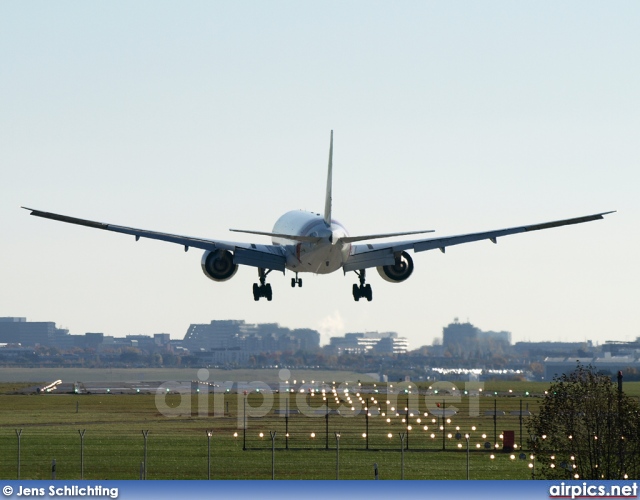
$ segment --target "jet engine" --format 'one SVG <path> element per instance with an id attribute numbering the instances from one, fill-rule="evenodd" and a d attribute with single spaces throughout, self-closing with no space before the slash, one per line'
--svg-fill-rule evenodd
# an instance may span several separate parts
<path id="1" fill-rule="evenodd" d="M 399 257 L 396 257 L 396 261 L 394 265 L 381 266 L 377 267 L 377 271 L 384 280 L 395 283 L 405 281 L 412 274 L 414 267 L 412 258 L 408 253 L 403 251 Z"/>
<path id="2" fill-rule="evenodd" d="M 228 280 L 234 276 L 238 269 L 238 265 L 234 263 L 232 253 L 226 250 L 222 250 L 218 249 L 213 251 L 206 251 L 203 255 L 201 263 L 202 269 L 205 275 L 211 279 L 220 282 Z"/>

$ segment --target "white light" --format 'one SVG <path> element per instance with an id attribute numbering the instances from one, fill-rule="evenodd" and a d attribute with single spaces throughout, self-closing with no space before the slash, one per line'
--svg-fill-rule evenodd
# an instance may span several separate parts
<path id="1" fill-rule="evenodd" d="M 362 436 L 364 438 L 366 438 L 367 434 L 366 436 L 366 433 L 363 433 Z"/>
<path id="2" fill-rule="evenodd" d="M 310 436 L 312 437 L 310 438 L 315 438 L 315 434 L 313 431 Z"/>
<path id="3" fill-rule="evenodd" d="M 388 435 L 388 438 L 392 438 L 392 434 L 390 432 Z"/>
<path id="4" fill-rule="evenodd" d="M 262 438 L 264 437 L 264 435 L 261 431 L 261 433 L 259 433 L 259 437 Z"/>

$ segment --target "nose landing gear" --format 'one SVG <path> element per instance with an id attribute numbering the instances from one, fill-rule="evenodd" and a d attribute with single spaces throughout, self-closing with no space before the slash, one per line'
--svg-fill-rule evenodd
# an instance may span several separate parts
<path id="1" fill-rule="evenodd" d="M 300 287 L 302 287 L 302 279 L 300 278 L 298 278 L 298 274 L 296 271 L 296 277 L 291 279 L 291 287 L 295 288 L 296 284 L 297 285 Z"/>
<path id="2" fill-rule="evenodd" d="M 366 298 L 368 302 L 372 301 L 372 290 L 370 284 L 365 284 L 365 268 L 359 271 L 355 271 L 359 278 L 360 285 L 353 284 L 353 296 L 355 301 L 359 301 L 360 298 Z"/>

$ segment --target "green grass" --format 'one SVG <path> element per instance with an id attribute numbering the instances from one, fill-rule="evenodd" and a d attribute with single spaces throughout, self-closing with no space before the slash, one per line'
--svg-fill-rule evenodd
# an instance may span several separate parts
<path id="1" fill-rule="evenodd" d="M 21 479 L 43 479 L 51 477 L 51 460 L 56 459 L 58 479 L 80 479 L 80 430 L 84 430 L 84 479 L 137 479 L 144 456 L 143 430 L 148 430 L 148 479 L 205 479 L 207 475 L 207 430 L 211 430 L 211 477 L 223 479 L 267 479 L 271 477 L 271 430 L 276 432 L 275 472 L 278 479 L 335 479 L 336 451 L 335 432 L 340 432 L 340 479 L 364 479 L 373 477 L 373 464 L 378 463 L 381 479 L 399 479 L 401 474 L 400 432 L 407 432 L 404 409 L 406 396 L 391 397 L 373 394 L 385 415 L 369 417 L 369 451 L 364 436 L 367 422 L 364 416 L 329 416 L 328 451 L 324 417 L 291 416 L 288 420 L 289 439 L 287 451 L 285 418 L 270 412 L 259 418 L 247 418 L 246 441 L 247 450 L 243 452 L 243 397 L 235 394 L 223 395 L 230 411 L 223 416 L 213 417 L 214 404 L 212 394 L 205 399 L 195 395 L 184 400 L 173 394 L 161 398 L 167 409 L 191 404 L 191 414 L 172 418 L 159 411 L 155 395 L 72 395 L 58 394 L 24 395 L 2 394 L 0 398 L 0 479 L 17 478 L 18 429 L 22 429 L 20 440 Z M 471 432 L 470 475 L 472 479 L 526 479 L 532 477 L 528 460 L 512 459 L 506 454 L 484 449 L 484 442 L 494 443 L 494 419 L 484 413 L 495 408 L 508 414 L 497 418 L 496 433 L 513 429 L 518 444 L 526 447 L 526 417 L 522 419 L 523 444 L 520 439 L 520 418 L 509 413 L 524 408 L 536 413 L 541 398 L 532 396 L 524 397 L 526 391 L 535 394 L 543 393 L 547 385 L 518 382 L 505 385 L 486 383 L 483 397 L 476 398 L 444 399 L 447 406 L 455 405 L 460 411 L 445 428 L 443 452 L 443 433 L 428 414 L 424 394 L 419 397 L 420 421 L 410 418 L 409 449 L 404 452 L 404 474 L 406 479 L 464 479 L 466 475 L 466 441 L 455 439 L 456 432 Z M 298 402 L 319 409 L 323 408 L 322 396 L 290 394 L 289 407 L 296 410 Z M 259 407 L 263 395 L 252 393 L 248 397 L 248 406 Z M 640 384 L 626 384 L 625 388 L 636 395 Z M 284 404 L 277 393 L 274 397 L 274 410 Z M 479 416 L 468 415 L 474 404 L 479 406 Z M 199 405 L 202 401 L 205 414 L 199 417 Z M 400 409 L 400 416 L 390 410 L 391 406 Z M 501 394 L 497 397 L 491 395 L 496 389 Z M 330 408 L 337 404 L 331 399 Z"/>

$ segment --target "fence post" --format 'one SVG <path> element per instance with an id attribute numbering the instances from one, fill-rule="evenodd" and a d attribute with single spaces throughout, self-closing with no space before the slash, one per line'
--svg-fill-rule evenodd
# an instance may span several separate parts
<path id="1" fill-rule="evenodd" d="M 143 466 L 144 464 L 143 471 L 143 479 L 146 480 L 147 478 L 148 463 L 147 462 L 147 441 L 149 430 L 142 430 L 142 432 L 144 439 L 144 455 Z"/>
<path id="2" fill-rule="evenodd" d="M 22 429 L 16 429 L 16 433 L 18 442 L 17 457 L 17 479 L 20 480 L 21 455 L 21 437 Z"/>
<path id="3" fill-rule="evenodd" d="M 212 430 L 208 430 L 206 431 L 207 437 L 207 448 L 208 454 L 207 452 L 208 458 L 208 480 L 212 479 L 211 478 L 211 452 L 210 454 L 211 448 L 211 444 Z"/>
<path id="4" fill-rule="evenodd" d="M 272 442 L 272 480 L 276 479 L 275 478 L 275 440 L 277 432 L 278 431 L 269 431 L 270 433 L 271 438 Z"/>
<path id="5" fill-rule="evenodd" d="M 334 433 L 335 434 L 336 444 L 336 480 L 340 479 L 339 478 L 339 449 L 340 433 L 339 431 Z"/>
<path id="6" fill-rule="evenodd" d="M 400 438 L 401 442 L 401 480 L 404 480 L 404 445 L 405 433 L 399 433 Z"/>
<path id="7" fill-rule="evenodd" d="M 80 457 L 81 477 L 81 481 L 83 478 L 84 461 L 83 454 L 83 440 L 86 429 L 81 430 L 83 431 L 78 430 L 80 437 Z"/>
<path id="8" fill-rule="evenodd" d="M 51 468 L 52 480 L 55 480 L 56 478 L 56 460 L 54 459 L 53 458 Z"/>
<path id="9" fill-rule="evenodd" d="M 378 464 L 376 463 L 374 463 L 374 480 L 378 480 L 379 478 Z"/>

